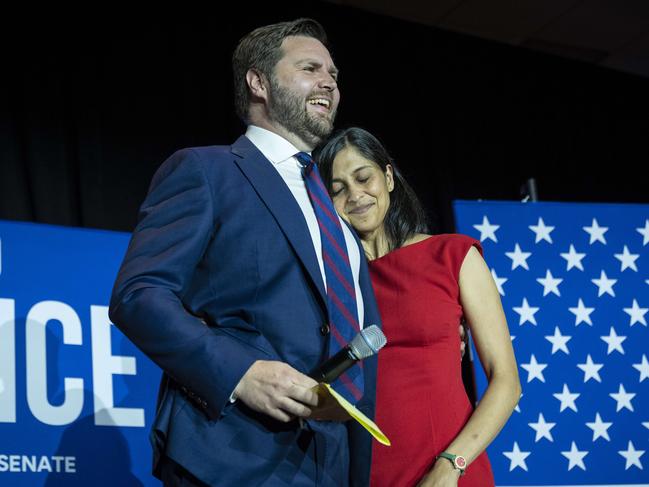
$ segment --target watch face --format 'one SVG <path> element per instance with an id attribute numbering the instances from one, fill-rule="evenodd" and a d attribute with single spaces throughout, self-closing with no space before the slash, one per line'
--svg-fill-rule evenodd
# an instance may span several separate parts
<path id="1" fill-rule="evenodd" d="M 462 469 L 465 468 L 466 464 L 466 461 L 464 457 L 460 456 L 456 456 L 455 461 L 456 466 Z"/>

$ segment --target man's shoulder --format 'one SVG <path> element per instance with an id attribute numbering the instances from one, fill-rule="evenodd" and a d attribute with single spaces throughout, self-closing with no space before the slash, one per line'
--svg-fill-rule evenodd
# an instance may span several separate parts
<path id="1" fill-rule="evenodd" d="M 233 143 L 229 145 L 216 145 L 188 147 L 177 150 L 168 159 L 179 161 L 192 160 L 199 162 L 213 164 L 216 162 L 232 159 L 232 156 L 239 157 L 243 156 L 249 151 L 254 150 L 254 145 L 244 136 L 242 136 Z"/>
<path id="2" fill-rule="evenodd" d="M 204 178 L 224 177 L 236 167 L 233 161 L 237 158 L 235 149 L 236 145 L 213 145 L 209 146 L 198 146 L 181 148 L 172 153 L 156 170 L 151 182 L 151 188 L 173 175 L 178 178 L 191 178 L 195 177 Z"/>
<path id="3" fill-rule="evenodd" d="M 236 157 L 236 145 L 212 145 L 208 146 L 198 146 L 181 148 L 172 153 L 163 163 L 160 168 L 167 166 L 176 167 L 180 165 L 188 166 L 189 165 L 196 165 L 201 166 L 206 169 L 218 166 L 223 166 L 225 162 L 229 161 Z"/>
<path id="4" fill-rule="evenodd" d="M 205 160 L 223 158 L 233 153 L 233 145 L 211 145 L 209 146 L 201 146 L 187 147 L 179 149 L 173 153 L 172 158 L 174 157 L 185 160 L 186 159 L 194 159 Z"/>

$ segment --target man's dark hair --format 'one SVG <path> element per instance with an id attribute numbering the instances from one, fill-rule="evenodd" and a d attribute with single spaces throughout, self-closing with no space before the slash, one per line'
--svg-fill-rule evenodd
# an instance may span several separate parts
<path id="1" fill-rule="evenodd" d="M 415 193 L 395 165 L 387 151 L 377 138 L 363 128 L 352 127 L 337 132 L 322 146 L 314 151 L 314 158 L 318 164 L 323 181 L 331 194 L 332 188 L 332 180 L 333 162 L 337 154 L 346 147 L 354 148 L 361 155 L 365 158 L 376 163 L 385 174 L 387 164 L 392 165 L 394 177 L 394 187 L 390 195 L 390 204 L 384 222 L 384 226 L 388 240 L 390 250 L 401 247 L 406 241 L 417 233 L 428 233 L 428 228 L 426 214 Z"/>
<path id="2" fill-rule="evenodd" d="M 232 56 L 232 63 L 234 87 L 234 97 L 236 113 L 244 123 L 248 123 L 248 111 L 250 95 L 246 80 L 248 70 L 255 69 L 269 80 L 272 78 L 274 68 L 283 55 L 281 45 L 285 38 L 291 36 L 302 36 L 315 38 L 320 41 L 323 45 L 327 46 L 327 37 L 324 29 L 315 19 L 301 18 L 296 20 L 259 27 L 246 35 L 240 40 Z"/>

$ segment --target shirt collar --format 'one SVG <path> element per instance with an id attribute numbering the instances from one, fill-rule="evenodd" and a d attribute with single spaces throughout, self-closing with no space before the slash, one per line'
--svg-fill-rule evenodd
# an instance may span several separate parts
<path id="1" fill-rule="evenodd" d="M 245 135 L 262 153 L 270 162 L 276 165 L 293 157 L 300 151 L 291 143 L 279 135 L 266 129 L 252 125 L 248 125 Z"/>

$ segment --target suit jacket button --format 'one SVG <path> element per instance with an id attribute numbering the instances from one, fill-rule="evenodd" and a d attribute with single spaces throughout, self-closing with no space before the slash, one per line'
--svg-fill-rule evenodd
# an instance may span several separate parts
<path id="1" fill-rule="evenodd" d="M 329 334 L 330 332 L 330 327 L 328 323 L 324 323 L 320 328 L 320 331 L 323 336 L 325 336 Z"/>

